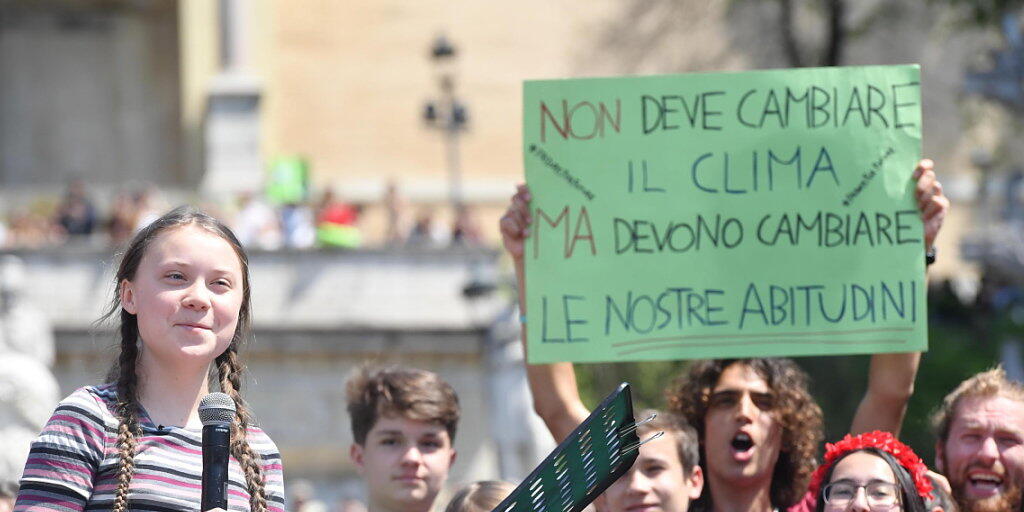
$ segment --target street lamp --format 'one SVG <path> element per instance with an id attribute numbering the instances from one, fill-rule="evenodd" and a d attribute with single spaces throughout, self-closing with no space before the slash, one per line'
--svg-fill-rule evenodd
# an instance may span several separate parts
<path id="1" fill-rule="evenodd" d="M 444 133 L 449 179 L 449 199 L 456 216 L 462 208 L 462 200 L 458 141 L 460 133 L 467 128 L 468 114 L 466 107 L 455 94 L 454 60 L 457 53 L 455 48 L 443 34 L 436 38 L 430 49 L 430 57 L 437 71 L 440 94 L 439 99 L 429 100 L 424 107 L 423 118 L 428 126 L 439 129 Z"/>

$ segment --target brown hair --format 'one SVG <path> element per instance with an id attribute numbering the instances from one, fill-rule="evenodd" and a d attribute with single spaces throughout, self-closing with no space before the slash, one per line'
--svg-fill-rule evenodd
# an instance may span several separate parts
<path id="1" fill-rule="evenodd" d="M 800 499 L 806 490 L 811 475 L 816 467 L 816 452 L 822 437 L 822 411 L 807 391 L 807 376 L 792 360 L 776 358 L 752 358 L 696 361 L 691 365 L 687 374 L 679 377 L 667 391 L 669 407 L 671 411 L 681 415 L 697 430 L 702 461 L 705 456 L 705 420 L 710 396 L 722 373 L 732 364 L 741 364 L 750 368 L 763 378 L 775 396 L 773 412 L 782 429 L 782 437 L 780 455 L 774 469 L 770 493 L 772 505 L 779 508 L 788 508 Z M 710 503 L 710 493 L 704 493 L 698 501 Z"/>
<path id="2" fill-rule="evenodd" d="M 489 512 L 499 505 L 515 488 L 513 484 L 502 481 L 477 481 L 469 484 L 458 491 L 446 507 L 444 512 Z"/>
<path id="3" fill-rule="evenodd" d="M 641 425 L 637 430 L 638 436 L 643 440 L 653 433 L 660 431 L 672 436 L 675 442 L 677 454 L 684 472 L 684 476 L 690 477 L 694 468 L 700 461 L 698 436 L 694 428 L 687 423 L 685 419 L 676 414 L 668 413 L 647 409 L 638 412 L 635 416 L 637 421 L 642 421 L 654 414 L 657 414 L 654 419 Z"/>
<path id="4" fill-rule="evenodd" d="M 1005 371 L 1000 365 L 989 370 L 977 374 L 960 383 L 952 392 L 945 396 L 941 404 L 933 413 L 931 417 L 931 424 L 938 441 L 943 444 L 947 441 L 951 425 L 957 414 L 958 405 L 965 399 L 975 397 L 995 397 L 1000 396 L 1024 402 L 1024 386 L 1007 378 Z"/>
<path id="5" fill-rule="evenodd" d="M 138 416 L 138 386 L 139 332 L 136 315 L 128 313 L 120 304 L 120 291 L 124 282 L 133 280 L 147 248 L 165 231 L 191 225 L 199 227 L 225 240 L 234 250 L 239 259 L 242 271 L 243 296 L 236 329 L 228 348 L 215 359 L 217 378 L 222 391 L 232 397 L 236 405 L 236 415 L 232 423 L 230 453 L 236 458 L 243 469 L 250 498 L 251 512 L 265 512 L 267 508 L 262 459 L 249 446 L 246 435 L 251 416 L 240 394 L 244 367 L 238 359 L 238 349 L 248 335 L 251 321 L 249 274 L 247 257 L 238 240 L 228 228 L 212 217 L 192 207 L 183 206 L 170 211 L 138 232 L 128 244 L 115 275 L 115 296 L 103 319 L 111 318 L 119 312 L 120 324 L 120 353 L 108 375 L 108 381 L 116 383 L 118 399 L 115 414 L 119 421 L 117 443 L 120 456 L 115 497 L 113 507 L 114 512 L 127 512 L 130 508 L 128 501 L 129 486 L 133 475 L 137 436 L 141 435 Z"/>
<path id="6" fill-rule="evenodd" d="M 347 382 L 347 407 L 350 417 L 354 441 L 361 445 L 365 443 L 366 436 L 381 416 L 395 416 L 442 425 L 447 430 L 450 439 L 454 441 L 460 413 L 458 398 L 451 386 L 434 373 L 418 369 L 395 367 L 373 370 L 363 366 Z"/>

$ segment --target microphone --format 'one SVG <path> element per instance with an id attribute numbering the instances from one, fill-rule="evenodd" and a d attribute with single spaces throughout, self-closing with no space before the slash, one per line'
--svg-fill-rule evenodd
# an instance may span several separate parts
<path id="1" fill-rule="evenodd" d="M 230 427 L 236 413 L 235 402 L 226 394 L 217 392 L 206 395 L 199 404 L 198 413 L 203 425 L 202 438 L 202 447 L 201 512 L 215 508 L 227 509 L 227 492 L 230 437 Z"/>

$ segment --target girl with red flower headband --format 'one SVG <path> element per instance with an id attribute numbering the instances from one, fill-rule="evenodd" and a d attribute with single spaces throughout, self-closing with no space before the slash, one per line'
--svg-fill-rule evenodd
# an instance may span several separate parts
<path id="1" fill-rule="evenodd" d="M 869 510 L 873 512 L 886 512 L 899 510 L 909 512 L 928 512 L 925 500 L 932 500 L 933 485 L 927 475 L 928 469 L 918 456 L 907 446 L 887 432 L 875 431 L 853 436 L 847 435 L 840 442 L 827 444 L 824 462 L 813 474 L 809 490 L 816 496 L 816 512 L 847 510 Z"/>

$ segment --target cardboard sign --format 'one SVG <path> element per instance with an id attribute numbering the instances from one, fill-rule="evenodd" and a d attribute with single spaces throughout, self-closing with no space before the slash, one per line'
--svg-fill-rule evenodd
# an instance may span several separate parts
<path id="1" fill-rule="evenodd" d="M 927 348 L 923 228 L 913 195 L 912 171 L 920 157 L 921 119 L 919 69 L 917 65 L 786 70 L 739 73 L 533 81 L 524 83 L 524 161 L 534 223 L 525 245 L 529 355 L 533 363 L 906 352 Z"/>

